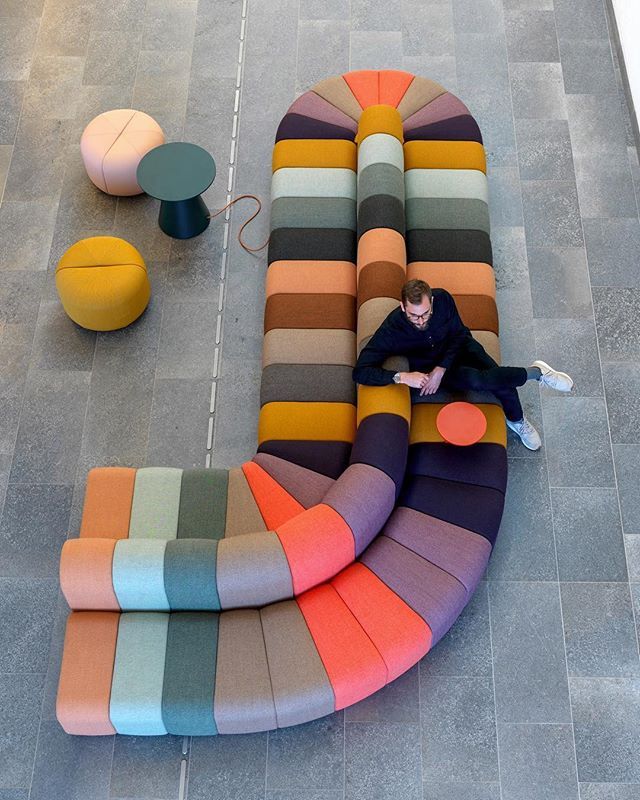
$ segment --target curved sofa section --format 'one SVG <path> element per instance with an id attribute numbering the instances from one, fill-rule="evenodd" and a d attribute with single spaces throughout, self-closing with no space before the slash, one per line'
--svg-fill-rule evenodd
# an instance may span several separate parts
<path id="1" fill-rule="evenodd" d="M 485 569 L 499 525 L 506 480 L 505 424 L 500 408 L 489 397 L 470 393 L 466 399 L 479 404 L 488 420 L 487 432 L 480 443 L 464 449 L 445 444 L 436 429 L 435 416 L 445 397 L 441 395 L 411 409 L 406 477 L 393 480 L 397 504 L 379 535 L 363 543 L 359 558 L 325 582 L 288 599 L 254 608 L 188 611 L 74 611 L 68 619 L 56 712 L 65 731 L 76 734 L 203 735 L 260 731 L 308 721 L 359 701 L 409 669 L 446 633 L 471 597 Z M 383 316 L 396 304 L 406 271 L 402 226 L 407 224 L 408 275 L 438 274 L 432 280 L 455 294 L 464 320 L 478 338 L 497 344 L 497 328 L 491 315 L 490 241 L 485 228 L 458 228 L 455 204 L 434 223 L 420 203 L 411 222 L 406 200 L 404 222 L 398 218 L 394 198 L 400 200 L 395 143 L 377 159 L 379 177 L 369 180 L 364 155 L 358 177 L 363 194 L 358 217 L 358 343 L 362 347 Z M 405 124 L 412 118 L 421 133 L 403 143 L 406 199 L 457 199 L 440 170 L 472 170 L 484 174 L 484 162 L 475 146 L 479 141 L 460 137 L 475 131 L 458 101 L 436 83 L 401 72 L 357 72 L 324 81 L 295 102 L 279 127 L 278 137 L 356 139 L 365 154 L 369 136 L 393 136 L 388 124 L 394 115 L 380 106 L 394 105 Z M 343 475 L 355 476 L 344 497 L 365 491 L 356 468 L 368 467 L 394 478 L 406 468 L 395 447 L 402 429 L 406 438 L 406 387 L 358 388 L 358 431 Z M 278 428 L 267 428 L 254 463 L 261 469 L 280 467 L 279 482 L 303 469 L 333 482 L 327 463 L 336 463 L 335 439 L 295 439 L 283 408 Z M 316 486 L 324 501 L 338 483 L 320 485 Z M 475 225 L 482 219 L 478 205 L 466 224 Z M 269 400 L 263 405 L 301 403 L 305 400 Z M 124 532 L 127 503 L 116 515 Z M 307 504 L 322 505 L 308 487 Z M 484 185 L 481 176 L 473 175 L 473 187 Z M 384 226 L 383 208 L 390 209 L 389 224 Z M 386 189 L 376 195 L 378 179 Z M 426 170 L 416 178 L 408 172 Z"/>
<path id="2" fill-rule="evenodd" d="M 278 138 L 273 153 L 272 209 L 264 324 L 263 370 L 257 456 L 236 470 L 207 470 L 99 468 L 89 474 L 80 538 L 65 542 L 61 560 L 61 586 L 73 610 L 213 610 L 257 606 L 294 596 L 334 576 L 355 559 L 375 537 L 394 507 L 406 467 L 410 405 L 407 387 L 390 387 L 384 391 L 361 387 L 358 396 L 351 376 L 358 341 L 376 329 L 396 301 L 397 281 L 387 274 L 405 275 L 402 125 L 397 110 L 385 106 L 386 112 L 364 111 L 360 125 L 360 145 L 341 139 Z M 357 238 L 364 223 L 370 243 L 356 266 Z M 373 178 L 378 191 L 357 203 L 358 185 Z M 401 223 L 402 233 L 387 227 L 389 201 L 396 203 L 396 227 Z M 118 508 L 117 519 L 111 520 L 108 508 Z"/>

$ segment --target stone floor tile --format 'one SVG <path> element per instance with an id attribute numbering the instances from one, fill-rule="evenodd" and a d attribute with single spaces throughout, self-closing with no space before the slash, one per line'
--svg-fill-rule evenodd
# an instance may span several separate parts
<path id="1" fill-rule="evenodd" d="M 527 248 L 534 318 L 590 318 L 593 314 L 588 270 L 583 247 L 555 247 L 542 246 Z"/>
<path id="2" fill-rule="evenodd" d="M 615 95 L 595 95 L 587 93 L 570 95 L 566 99 L 567 113 L 574 156 L 591 155 L 598 153 L 618 154 L 626 150 L 626 140 L 624 123 L 620 113 L 619 98 Z"/>
<path id="3" fill-rule="evenodd" d="M 637 255 L 640 249 L 640 222 L 636 219 L 584 219 L 583 224 L 590 276 L 592 285 L 610 287 L 633 287 L 640 288 L 640 278 L 637 267 Z"/>
<path id="4" fill-rule="evenodd" d="M 346 19 L 350 14 L 350 0 L 300 0 L 300 19 L 306 20 L 319 19 Z"/>
<path id="5" fill-rule="evenodd" d="M 611 53 L 611 46 L 608 39 L 586 41 L 582 39 L 566 38 L 559 38 L 560 58 L 562 66 L 565 90 L 566 94 L 594 94 L 599 95 L 616 92 L 616 78 Z"/>
<path id="6" fill-rule="evenodd" d="M 490 676 L 492 672 L 491 651 L 487 584 L 483 581 L 479 585 L 470 601 L 452 627 L 420 663 L 420 675 L 469 676 Z"/>
<path id="7" fill-rule="evenodd" d="M 446 2 L 415 0 L 402 0 L 402 19 L 403 51 L 404 55 L 418 57 L 427 55 L 432 58 L 454 57 L 455 46 L 452 2 Z M 430 72 L 414 73 L 423 74 L 434 79 Z M 446 89 L 452 90 L 452 85 L 445 82 Z M 454 74 L 454 84 L 456 79 Z"/>
<path id="8" fill-rule="evenodd" d="M 463 31 L 456 26 L 455 43 L 455 50 L 459 92 L 463 95 L 473 95 L 477 90 L 496 94 L 508 94 L 509 80 L 509 70 L 504 32 L 499 29 L 484 33 Z"/>
<path id="9" fill-rule="evenodd" d="M 143 108 L 148 113 L 155 117 L 158 112 L 167 111 L 183 112 L 186 105 L 191 60 L 189 51 L 179 51 L 141 50 L 139 56 L 132 103 L 135 108 Z"/>
<path id="10" fill-rule="evenodd" d="M 4 506 L 6 492 L 11 465 L 12 453 L 0 453 L 0 515 L 2 514 L 3 504 Z"/>
<path id="11" fill-rule="evenodd" d="M 545 396 L 542 400 L 546 437 L 546 447 L 550 486 L 601 487 L 613 486 L 614 481 L 608 425 L 604 401 L 599 398 L 567 397 L 560 398 Z M 583 434 L 589 432 L 588 438 Z"/>
<path id="12" fill-rule="evenodd" d="M 454 0 L 453 7 L 456 32 L 467 32 L 471 31 L 483 34 L 499 34 L 504 36 L 504 17 L 501 0 Z"/>
<path id="13" fill-rule="evenodd" d="M 629 578 L 632 581 L 640 581 L 640 536 L 638 533 L 633 535 L 626 535 L 624 536 Z"/>
<path id="14" fill-rule="evenodd" d="M 146 0 L 117 0 L 117 2 L 97 4 L 93 14 L 93 28 L 100 31 L 113 30 L 129 31 L 135 28 L 140 28 L 144 22 L 145 14 Z"/>
<path id="15" fill-rule="evenodd" d="M 46 3 L 44 8 L 38 41 L 38 51 L 44 54 L 73 56 L 78 55 L 82 56 L 86 54 L 87 46 L 95 9 L 97 3 L 93 0 L 57 0 L 57 3 Z"/>
<path id="16" fill-rule="evenodd" d="M 85 60 L 83 56 L 56 56 L 36 54 L 29 77 L 28 87 L 25 93 L 22 113 L 22 117 L 33 116 L 37 119 L 73 119 L 76 113 Z"/>
<path id="17" fill-rule="evenodd" d="M 432 780 L 425 780 L 423 787 L 423 800 L 500 800 L 500 787 L 498 783 L 452 783 L 440 782 L 437 778 L 437 770 L 434 770 L 434 776 Z"/>
<path id="18" fill-rule="evenodd" d="M 633 756 L 640 750 L 640 679 L 608 678 L 571 678 L 570 683 L 579 781 L 598 783 L 640 783 L 640 761 Z"/>
<path id="19" fill-rule="evenodd" d="M 6 789 L 0 788 L 0 800 L 29 800 L 29 788 L 14 788 Z"/>
<path id="20" fill-rule="evenodd" d="M 54 617 L 51 627 L 51 635 L 49 651 L 49 657 L 44 686 L 44 693 L 41 714 L 42 721 L 57 721 L 56 705 L 59 677 L 60 673 L 64 640 L 69 613 L 69 608 L 61 592 L 58 593 L 57 603 L 54 601 L 55 611 Z"/>
<path id="21" fill-rule="evenodd" d="M 561 583 L 561 591 L 568 670 L 570 677 L 640 677 L 640 665 L 631 600 L 628 582 L 620 583 Z"/>
<path id="22" fill-rule="evenodd" d="M 388 31 L 370 31 L 358 30 L 350 32 L 350 70 L 371 69 L 402 69 L 403 52 L 402 47 L 402 34 L 399 29 Z"/>
<path id="23" fill-rule="evenodd" d="M 419 726 L 369 722 L 365 723 L 347 723 L 345 727 L 345 800 L 365 800 L 375 796 L 381 800 L 422 800 L 422 780 Z"/>
<path id="24" fill-rule="evenodd" d="M 562 119 L 518 119 L 515 124 L 521 180 L 573 180 L 575 176 L 569 131 L 567 121 Z"/>
<path id="25" fill-rule="evenodd" d="M 602 361 L 637 360 L 640 355 L 640 327 L 637 323 L 636 311 L 640 302 L 640 289 L 630 288 L 619 289 L 594 287 L 593 292 L 594 309 L 601 357 Z"/>
<path id="26" fill-rule="evenodd" d="M 598 0 L 554 0 L 554 6 L 557 30 L 560 37 L 573 37 L 577 39 L 588 40 L 608 38 L 608 29 L 604 5 Z"/>
<path id="27" fill-rule="evenodd" d="M 489 584 L 497 722 L 522 723 L 570 723 L 570 712 L 559 592 L 556 584 L 494 581 Z"/>
<path id="28" fill-rule="evenodd" d="M 27 381 L 10 481 L 16 483 L 73 484 L 81 443 L 89 390 L 90 376 L 87 372 L 46 370 L 32 373 Z"/>
<path id="29" fill-rule="evenodd" d="M 76 114 L 69 131 L 69 141 L 79 144 L 83 131 L 90 121 L 107 109 L 126 108 L 131 105 L 131 87 L 124 85 L 82 85 L 78 88 L 77 95 Z M 80 190 L 85 181 L 76 183 L 75 188 Z"/>
<path id="30" fill-rule="evenodd" d="M 498 729 L 502 794 L 503 800 L 520 800 L 525 797 L 529 800 L 546 800 L 551 797 L 555 800 L 579 800 L 572 729 L 570 725 L 545 725 L 499 724 Z"/>
<path id="31" fill-rule="evenodd" d="M 637 207 L 632 178 L 628 162 L 622 149 L 619 154 L 612 156 L 605 154 L 601 156 L 584 154 L 573 156 L 576 172 L 576 181 L 581 214 L 586 218 L 637 217 Z"/>
<path id="32" fill-rule="evenodd" d="M 157 50 L 165 52 L 172 50 L 181 50 L 188 51 L 192 49 L 196 25 L 197 0 L 191 0 L 177 4 L 163 0 L 150 0 L 146 5 L 142 46 L 143 50 Z"/>
<path id="33" fill-rule="evenodd" d="M 528 62 L 511 64 L 510 75 L 513 106 L 513 114 L 515 119 L 567 119 L 567 110 L 565 99 L 562 72 L 560 64 L 551 62 Z"/>
<path id="34" fill-rule="evenodd" d="M 32 673 L 0 674 L 0 751 L 2 755 L 3 770 L 0 774 L 0 798 L 3 792 L 12 800 L 10 792 L 15 787 L 26 787 L 30 786 L 38 729 L 40 708 L 44 675 Z M 19 800 L 21 794 L 16 794 L 15 799 Z"/>
<path id="35" fill-rule="evenodd" d="M 508 56 L 510 62 L 554 62 L 559 61 L 558 45 L 553 11 L 536 8 L 506 9 L 505 14 L 505 24 Z"/>
<path id="36" fill-rule="evenodd" d="M 13 151 L 13 144 L 0 144 L 0 201 L 1 201 L 3 193 Z"/>
<path id="37" fill-rule="evenodd" d="M 621 362 L 604 362 L 602 367 L 607 403 L 612 442 L 616 444 L 640 444 L 640 364 Z"/>
<path id="38" fill-rule="evenodd" d="M 189 759 L 188 784 L 188 800 L 209 800 L 214 794 L 217 800 L 234 800 L 239 797 L 245 800 L 263 800 L 265 793 L 265 770 L 268 733 L 243 735 L 206 737 L 194 737 L 191 743 Z"/>
<path id="39" fill-rule="evenodd" d="M 596 783 L 579 783 L 581 800 L 636 800 L 640 795 L 640 783 L 632 784 Z"/>
<path id="40" fill-rule="evenodd" d="M 17 324 L 5 324 L 3 328 L 3 333 L 0 339 L 0 362 L 3 366 L 0 372 L 0 452 L 13 454 L 19 423 L 33 335 L 33 331 L 30 326 Z"/>
<path id="41" fill-rule="evenodd" d="M 504 511 L 500 531 L 489 567 L 489 574 L 492 580 L 557 580 L 557 574 L 546 462 L 542 459 L 510 458 L 509 463 L 508 481 Z"/>
<path id="42" fill-rule="evenodd" d="M 344 792 L 341 788 L 340 790 L 318 791 L 295 790 L 291 791 L 275 791 L 267 790 L 264 796 L 264 800 L 344 800 Z"/>
<path id="43" fill-rule="evenodd" d="M 583 243 L 582 231 L 576 186 L 572 180 L 566 181 L 522 181 L 522 194 L 526 237 L 528 246 L 537 247 L 547 246 L 580 247 Z"/>
<path id="44" fill-rule="evenodd" d="M 44 277 L 41 273 L 31 271 L 11 270 L 3 270 L 0 285 L 0 320 L 6 325 L 18 326 L 23 325 L 32 329 L 35 325 L 38 312 L 38 301 L 43 287 Z M 15 330 L 16 337 L 19 331 Z"/>
<path id="45" fill-rule="evenodd" d="M 416 665 L 379 691 L 352 706 L 345 709 L 345 722 L 350 722 L 419 724 L 419 667 Z M 429 660 L 433 662 L 435 651 L 429 653 Z"/>
<path id="46" fill-rule="evenodd" d="M 415 75 L 427 76 L 455 94 L 457 90 L 457 83 L 456 60 L 454 55 L 446 55 L 434 56 L 430 54 L 425 55 L 403 56 L 402 63 L 402 69 Z M 448 34 L 446 41 L 451 42 L 443 48 L 453 52 L 453 34 Z"/>
<path id="47" fill-rule="evenodd" d="M 20 270 L 45 270 L 47 267 L 58 207 L 57 202 L 19 201 L 5 200 L 0 207 L 0 239 L 2 243 L 1 269 Z"/>
<path id="48" fill-rule="evenodd" d="M 71 502 L 72 486 L 58 486 L 13 484 L 8 487 L 0 523 L 0 576 L 16 578 L 53 578 L 57 576 L 61 547 L 67 536 L 69 515 Z"/>
<path id="49" fill-rule="evenodd" d="M 454 782 L 462 776 L 469 782 L 492 782 L 498 780 L 496 730 L 494 696 L 491 678 L 477 677 L 456 677 L 431 675 L 421 677 L 420 695 L 421 701 L 423 770 L 425 775 L 436 775 L 444 782 Z"/>
<path id="50" fill-rule="evenodd" d="M 212 303 L 195 302 L 166 301 L 164 307 L 156 373 L 159 378 L 186 379 L 213 378 L 213 351 L 215 346 L 217 309 Z"/>
<path id="51" fill-rule="evenodd" d="M 57 594 L 57 579 L 52 578 L 41 580 L 1 577 L 0 582 L 0 608 L 2 613 L 3 625 L 0 635 L 0 673 L 41 673 L 43 678 L 47 668 L 49 644 Z"/>
<path id="52" fill-rule="evenodd" d="M 192 468 L 204 466 L 207 449 L 207 430 L 211 392 L 211 380 L 181 380 L 157 378 L 154 385 L 153 400 L 150 419 L 149 440 L 146 459 L 147 465 L 158 466 L 177 466 L 183 468 Z"/>
<path id="53" fill-rule="evenodd" d="M 182 737 L 170 736 L 115 736 L 114 742 L 110 789 L 110 799 L 117 800 L 134 797 L 143 800 L 173 800 L 178 794 L 182 741 Z"/>
<path id="54" fill-rule="evenodd" d="M 128 30 L 108 30 L 92 29 L 89 39 L 82 83 L 89 85 L 121 85 L 129 87 L 133 87 L 136 77 L 136 71 L 141 41 L 141 32 L 134 27 Z"/>
<path id="55" fill-rule="evenodd" d="M 134 245 L 143 255 L 145 261 L 154 260 L 160 262 L 167 262 L 170 257 L 173 240 L 159 228 L 158 222 L 159 202 L 145 195 L 125 198 L 118 198 L 114 228 L 118 236 L 125 239 Z M 171 135 L 165 130 L 166 139 L 171 141 Z M 159 115 L 154 115 L 160 124 Z M 156 288 L 152 285 L 152 290 Z"/>
<path id="56" fill-rule="evenodd" d="M 303 725 L 268 732 L 268 753 L 266 771 L 266 790 L 340 790 L 343 784 L 345 738 L 343 713 L 337 713 Z"/>
<path id="57" fill-rule="evenodd" d="M 92 367 L 97 333 L 78 326 L 68 317 L 59 300 L 49 301 L 42 300 L 35 333 L 31 358 L 31 368 L 43 369 L 90 371 Z"/>
<path id="58" fill-rule="evenodd" d="M 488 176 L 489 192 L 489 209 L 492 228 L 498 226 L 523 227 L 523 221 L 521 185 L 519 172 L 517 167 L 508 167 L 494 166 L 490 171 Z"/>
<path id="59" fill-rule="evenodd" d="M 372 3 L 368 0 L 351 0 L 351 30 L 376 31 L 387 31 L 400 30 L 402 11 L 402 0 L 391 0 L 385 4 Z"/>
<path id="60" fill-rule="evenodd" d="M 640 534 L 640 500 L 637 489 L 640 484 L 640 447 L 636 445 L 614 445 L 613 449 L 616 474 L 622 517 L 623 529 L 626 534 Z"/>
<path id="61" fill-rule="evenodd" d="M 22 19 L 11 16 L 4 16 L 4 11 L 1 17 L 3 34 L 3 45 L 0 51 L 0 79 L 4 81 L 20 81 L 28 79 L 31 67 L 34 46 L 38 32 L 39 24 L 39 19 L 35 18 Z"/>
<path id="62" fill-rule="evenodd" d="M 341 74 L 348 71 L 349 65 L 349 26 L 347 22 L 340 20 L 301 20 L 299 24 L 299 36 L 298 59 L 296 69 L 297 82 L 296 87 L 298 92 L 303 92 L 328 75 Z"/>
<path id="63" fill-rule="evenodd" d="M 493 255 L 493 267 L 498 291 L 513 289 L 522 290 L 529 287 L 529 276 L 524 227 L 520 226 L 512 227 L 492 226 L 491 234 Z"/>
<path id="64" fill-rule="evenodd" d="M 254 455 L 256 450 L 259 404 L 259 394 L 257 388 L 260 378 L 261 367 L 259 363 L 253 360 L 224 356 L 221 365 L 221 375 L 217 388 L 212 461 L 215 466 L 229 468 L 243 462 Z M 257 387 L 247 392 L 246 387 Z"/>
<path id="65" fill-rule="evenodd" d="M 543 319 L 534 320 L 536 348 L 541 358 L 555 368 L 567 372 L 575 382 L 571 393 L 561 393 L 541 385 L 542 396 L 552 396 L 557 398 L 582 397 L 602 397 L 604 392 L 599 361 L 595 325 L 592 319 Z"/>
<path id="66" fill-rule="evenodd" d="M 560 581 L 624 581 L 627 577 L 624 547 L 617 497 L 615 489 L 601 488 L 556 488 L 551 490 L 551 497 Z"/>
<path id="67" fill-rule="evenodd" d="M 83 800 L 89 796 L 94 800 L 108 800 L 112 758 L 115 737 L 101 736 L 97 737 L 71 736 L 65 733 L 56 721 L 42 721 L 39 731 L 30 799 L 35 800 L 50 800 L 54 797 L 58 800 Z"/>
<path id="68" fill-rule="evenodd" d="M 65 166 L 65 153 L 70 120 L 44 119 L 33 117 L 21 117 L 5 189 L 4 200 L 26 200 L 48 202 L 55 202 L 62 186 Z"/>
<path id="69" fill-rule="evenodd" d="M 0 80 L 0 143 L 8 145 L 13 145 L 21 111 L 24 92 L 26 87 L 26 81 L 8 81 Z"/>

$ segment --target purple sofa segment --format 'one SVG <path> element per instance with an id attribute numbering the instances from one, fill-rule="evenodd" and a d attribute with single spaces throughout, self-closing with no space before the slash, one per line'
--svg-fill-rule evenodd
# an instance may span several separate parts
<path id="1" fill-rule="evenodd" d="M 333 484 L 333 480 L 327 476 L 266 453 L 259 453 L 252 459 L 270 475 L 304 507 L 309 508 L 321 502 L 324 496 Z"/>
<path id="2" fill-rule="evenodd" d="M 360 463 L 368 464 L 385 472 L 394 482 L 396 486 L 396 496 L 400 491 L 405 473 L 408 448 L 394 447 L 385 447 L 383 442 L 397 442 L 408 441 L 408 425 L 404 419 L 395 414 L 379 413 L 365 418 L 358 427 L 358 434 L 351 453 L 350 464 Z"/>
<path id="3" fill-rule="evenodd" d="M 357 133 L 357 122 L 316 93 L 312 91 L 307 91 L 294 101 L 287 112 L 310 117 L 319 120 L 353 131 L 354 135 Z"/>
<path id="4" fill-rule="evenodd" d="M 361 557 L 361 561 L 428 623 L 432 633 L 432 646 L 443 636 L 459 616 L 467 601 L 466 587 L 450 574 L 422 558 L 407 548 L 383 535 L 377 537 Z"/>
<path id="5" fill-rule="evenodd" d="M 383 530 L 384 535 L 402 545 L 436 566 L 454 576 L 465 586 L 468 600 L 482 577 L 491 552 L 491 546 L 486 538 L 457 526 L 406 507 L 398 507 L 396 511 Z"/>
<path id="6" fill-rule="evenodd" d="M 348 465 L 351 452 L 351 444 L 347 442 L 333 441 L 284 440 L 271 440 L 262 443 L 258 449 L 258 453 L 266 453 L 289 461 L 334 479 L 338 478 L 344 471 Z"/>
<path id="7" fill-rule="evenodd" d="M 415 476 L 407 479 L 400 496 L 399 505 L 408 507 L 451 523 L 484 536 L 493 546 L 498 531 L 504 504 L 504 496 L 502 492 L 490 488 L 420 476 Z"/>
<path id="8" fill-rule="evenodd" d="M 419 475 L 488 487 L 504 493 L 506 489 L 507 477 L 507 461 L 506 450 L 502 445 L 491 443 L 481 443 L 466 447 L 458 447 L 444 443 L 429 442 L 410 445 L 407 471 L 409 475 Z"/>
<path id="9" fill-rule="evenodd" d="M 347 128 L 298 114 L 287 113 L 283 118 L 277 130 L 275 142 L 286 139 L 338 139 L 355 140 L 355 131 Z"/>
<path id="10" fill-rule="evenodd" d="M 467 114 L 448 119 L 435 122 L 406 131 L 405 141 L 418 140 L 474 141 L 483 144 L 482 136 L 479 127 L 471 115 Z"/>
<path id="11" fill-rule="evenodd" d="M 408 132 L 415 128 L 423 127 L 432 123 L 449 119 L 453 117 L 470 114 L 469 110 L 464 103 L 452 94 L 448 92 L 439 96 L 433 101 L 416 112 L 404 121 L 404 133 L 406 138 Z"/>
<path id="12" fill-rule="evenodd" d="M 322 502 L 330 506 L 341 515 L 351 529 L 354 537 L 356 555 L 360 554 L 382 528 L 394 508 L 395 500 L 395 484 L 387 474 L 376 468 L 365 464 L 352 464 L 342 475 L 340 481 L 330 488 Z"/>

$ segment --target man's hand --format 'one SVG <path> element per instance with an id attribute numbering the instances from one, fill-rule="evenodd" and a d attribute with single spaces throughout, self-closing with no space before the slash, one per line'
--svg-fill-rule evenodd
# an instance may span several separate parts
<path id="1" fill-rule="evenodd" d="M 437 392 L 440 386 L 443 377 L 446 370 L 442 367 L 438 366 L 432 369 L 431 374 L 425 375 L 420 385 L 420 395 L 433 394 Z"/>
<path id="2" fill-rule="evenodd" d="M 419 389 L 422 387 L 423 383 L 429 376 L 424 373 L 415 371 L 417 372 L 400 372 L 400 382 L 408 386 Z"/>

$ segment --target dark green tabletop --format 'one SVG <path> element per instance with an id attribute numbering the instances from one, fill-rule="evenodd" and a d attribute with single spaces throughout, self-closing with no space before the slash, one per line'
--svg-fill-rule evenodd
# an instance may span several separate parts
<path id="1" fill-rule="evenodd" d="M 204 149 L 194 144 L 183 142 L 174 142 L 158 146 L 147 153 L 140 162 L 137 169 L 137 180 L 143 191 L 152 197 L 165 202 L 179 202 L 198 196 L 210 186 L 216 176 L 216 167 L 213 157 Z"/>

